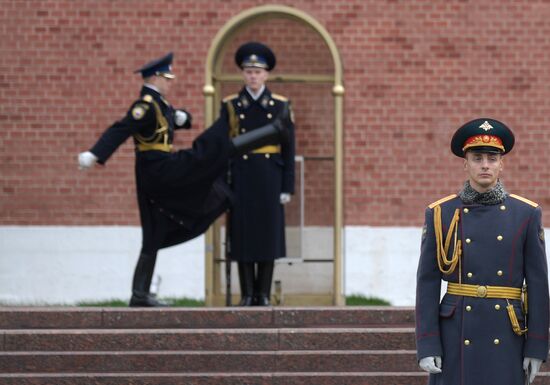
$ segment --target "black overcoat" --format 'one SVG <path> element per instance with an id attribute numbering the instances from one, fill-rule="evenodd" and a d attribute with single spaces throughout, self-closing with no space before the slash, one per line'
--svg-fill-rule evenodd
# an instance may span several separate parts
<path id="1" fill-rule="evenodd" d="M 294 193 L 294 163 L 295 151 L 294 126 L 290 122 L 289 131 L 289 139 L 281 144 L 277 152 L 264 152 L 256 150 L 233 160 L 230 169 L 230 182 L 235 200 L 230 214 L 231 259 L 241 262 L 269 261 L 286 256 L 284 207 L 280 202 L 280 193 Z M 244 87 L 240 93 L 225 98 L 222 104 L 220 119 L 230 124 L 233 136 L 256 129 L 272 122 L 289 102 L 285 97 L 271 93 L 266 87 L 260 97 L 255 101 Z"/>
<path id="2" fill-rule="evenodd" d="M 418 359 L 430 356 L 442 356 L 442 374 L 430 374 L 430 384 L 447 385 L 520 385 L 524 383 L 523 358 L 528 357 L 546 360 L 548 352 L 549 308 L 548 279 L 543 228 L 541 222 L 541 210 L 536 203 L 514 195 L 507 196 L 503 203 L 495 205 L 466 205 L 455 195 L 434 203 L 427 208 L 417 278 L 416 309 L 416 338 Z M 442 280 L 458 283 L 460 272 L 464 284 L 521 288 L 525 280 L 528 291 L 528 312 L 526 318 L 522 312 L 520 300 L 507 300 L 513 305 L 520 326 L 529 328 L 524 336 L 517 336 L 513 331 L 506 307 L 507 299 L 475 297 L 445 294 L 440 304 L 440 289 Z M 436 245 L 433 219 L 435 206 L 441 206 L 442 229 L 445 236 L 456 208 L 460 214 L 458 234 L 463 246 L 461 267 L 449 276 L 440 272 L 436 258 Z"/>
<path id="3" fill-rule="evenodd" d="M 167 144 L 172 145 L 174 129 L 183 128 L 175 125 L 173 108 L 156 90 L 143 86 L 140 98 L 132 106 L 125 117 L 107 129 L 90 151 L 98 157 L 98 162 L 103 164 L 128 137 L 133 136 L 136 147 L 135 172 L 137 196 L 143 233 L 144 249 L 158 249 L 184 242 L 203 233 L 213 221 L 229 207 L 231 193 L 225 181 L 225 176 L 232 146 L 228 134 L 228 126 L 226 122 L 219 120 L 195 139 L 191 148 L 173 152 L 156 150 L 139 151 L 137 138 L 152 138 L 158 123 L 154 102 L 159 106 L 162 114 L 168 123 Z"/>

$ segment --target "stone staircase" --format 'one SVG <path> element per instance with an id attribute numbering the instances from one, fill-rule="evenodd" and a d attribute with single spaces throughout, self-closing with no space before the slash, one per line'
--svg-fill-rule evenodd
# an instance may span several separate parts
<path id="1" fill-rule="evenodd" d="M 212 385 L 288 385 L 295 384 L 314 385 L 425 385 L 428 377 L 418 369 L 415 354 L 413 309 L 409 308 L 378 307 L 314 308 L 166 308 L 161 309 L 107 308 L 36 308 L 0 307 L 0 385 L 69 385 L 177 385 L 183 384 Z M 534 383 L 550 385 L 550 373 L 544 373 Z"/>

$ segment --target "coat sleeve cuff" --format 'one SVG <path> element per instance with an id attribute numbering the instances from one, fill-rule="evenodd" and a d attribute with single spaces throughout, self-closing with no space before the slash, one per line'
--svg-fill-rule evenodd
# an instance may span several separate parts
<path id="1" fill-rule="evenodd" d="M 530 338 L 528 337 L 525 343 L 524 352 L 524 357 L 534 358 L 546 361 L 548 357 L 548 341 L 534 338 Z"/>
<path id="2" fill-rule="evenodd" d="M 417 359 L 419 360 L 426 357 L 437 356 L 442 356 L 442 349 L 440 337 L 439 335 L 435 336 L 431 336 L 423 337 L 418 338 L 416 342 L 417 346 Z"/>

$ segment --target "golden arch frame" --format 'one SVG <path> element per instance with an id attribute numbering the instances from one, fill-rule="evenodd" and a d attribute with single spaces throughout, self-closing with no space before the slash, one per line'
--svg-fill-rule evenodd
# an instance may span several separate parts
<path id="1" fill-rule="evenodd" d="M 207 127 L 211 125 L 215 118 L 215 108 L 218 104 L 215 82 L 221 80 L 231 80 L 230 78 L 224 79 L 219 79 L 220 59 L 223 55 L 225 45 L 244 25 L 262 18 L 279 17 L 288 18 L 311 28 L 321 37 L 331 53 L 334 66 L 334 74 L 330 76 L 310 76 L 305 80 L 312 82 L 333 83 L 332 92 L 334 100 L 334 222 L 334 240 L 333 255 L 334 259 L 333 280 L 333 305 L 344 305 L 343 280 L 343 243 L 342 239 L 343 217 L 343 99 L 344 93 L 342 64 L 338 50 L 330 35 L 320 23 L 304 12 L 291 7 L 279 5 L 264 5 L 245 10 L 232 18 L 218 31 L 211 44 L 208 52 L 205 68 L 205 84 L 203 88 L 203 92 L 205 99 L 205 123 Z M 214 246 L 216 239 L 211 228 L 206 234 L 205 257 L 205 298 L 207 307 L 213 305 L 214 284 L 213 280 L 214 272 Z M 287 76 L 281 75 L 278 80 L 286 81 L 296 80 L 296 76 Z"/>

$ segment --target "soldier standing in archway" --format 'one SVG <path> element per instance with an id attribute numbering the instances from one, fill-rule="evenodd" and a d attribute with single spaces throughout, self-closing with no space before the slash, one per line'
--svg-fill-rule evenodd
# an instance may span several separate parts
<path id="1" fill-rule="evenodd" d="M 290 130 L 288 141 L 275 146 L 265 146 L 235 159 L 231 162 L 230 173 L 232 191 L 235 195 L 235 202 L 230 214 L 230 258 L 237 261 L 241 290 L 240 306 L 266 306 L 270 304 L 270 292 L 275 259 L 284 257 L 286 253 L 285 234 L 284 204 L 288 203 L 294 190 L 294 126 L 291 118 L 286 127 Z M 290 108 L 288 98 L 272 93 L 265 85 L 270 71 L 274 68 L 276 61 L 275 56 L 269 47 L 257 42 L 250 42 L 241 46 L 237 51 L 235 57 L 236 64 L 241 68 L 245 84 L 239 93 L 225 98 L 222 103 L 220 118 L 228 122 L 231 130 L 231 136 L 236 138 L 271 122 L 285 109 Z"/>

